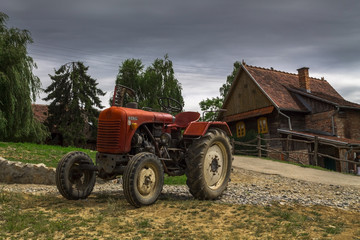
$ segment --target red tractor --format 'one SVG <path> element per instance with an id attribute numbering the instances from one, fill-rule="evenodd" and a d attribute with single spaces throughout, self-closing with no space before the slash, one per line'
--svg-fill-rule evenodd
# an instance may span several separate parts
<path id="1" fill-rule="evenodd" d="M 225 122 L 199 122 L 200 114 L 196 112 L 181 112 L 183 106 L 177 101 L 171 98 L 159 98 L 159 104 L 164 112 L 180 112 L 175 117 L 168 113 L 137 109 L 137 102 L 128 102 L 125 107 L 122 106 L 124 101 L 135 97 L 134 91 L 124 86 L 116 86 L 114 94 L 112 107 L 101 112 L 99 117 L 98 126 L 96 165 L 88 155 L 82 152 L 71 152 L 64 156 L 58 164 L 56 171 L 56 184 L 59 191 L 65 198 L 73 200 L 88 198 L 94 187 L 96 176 L 106 180 L 114 179 L 122 174 L 124 195 L 130 204 L 137 207 L 154 203 L 162 191 L 164 180 L 164 172 L 170 176 L 178 176 L 186 174 L 188 186 L 191 194 L 198 199 L 214 199 L 221 195 L 227 186 L 230 176 L 232 164 L 232 151 L 229 137 L 231 133 L 228 126 Z"/>

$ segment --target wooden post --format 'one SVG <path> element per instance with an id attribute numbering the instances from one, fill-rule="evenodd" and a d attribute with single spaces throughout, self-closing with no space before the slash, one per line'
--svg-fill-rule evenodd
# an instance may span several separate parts
<path id="1" fill-rule="evenodd" d="M 318 166 L 318 136 L 315 136 L 314 143 L 314 158 L 315 166 Z"/>
<path id="2" fill-rule="evenodd" d="M 260 135 L 257 135 L 257 140 L 258 138 L 257 145 L 258 153 L 258 157 L 262 157 L 261 154 L 262 156 L 261 151 L 261 139 Z"/>
<path id="3" fill-rule="evenodd" d="M 232 150 L 232 154 L 235 155 L 235 141 L 233 137 L 231 140 Z"/>
<path id="4" fill-rule="evenodd" d="M 286 147 L 285 152 L 286 150 L 285 155 L 285 160 L 288 161 L 289 161 L 289 155 L 290 147 L 291 135 L 288 135 L 286 141 L 286 145 L 285 149 Z"/>

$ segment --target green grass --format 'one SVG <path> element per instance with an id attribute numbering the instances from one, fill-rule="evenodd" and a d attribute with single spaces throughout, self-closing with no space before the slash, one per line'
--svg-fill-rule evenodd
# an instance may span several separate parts
<path id="1" fill-rule="evenodd" d="M 186 179 L 187 179 L 185 175 L 179 176 L 168 176 L 166 175 L 164 180 L 165 184 L 170 185 L 185 185 L 186 183 Z"/>
<path id="2" fill-rule="evenodd" d="M 48 167 L 52 167 L 56 168 L 59 161 L 63 156 L 69 152 L 74 151 L 81 151 L 87 153 L 94 161 L 96 156 L 96 151 L 91 150 L 72 147 L 65 147 L 49 145 L 45 145 L 29 143 L 20 143 L 4 142 L 0 142 L 0 156 L 8 160 L 13 161 L 17 161 L 25 163 L 37 164 L 42 163 Z M 175 177 L 165 176 L 165 184 L 172 185 L 184 185 L 186 182 L 186 176 L 177 176 Z"/>
<path id="3" fill-rule="evenodd" d="M 0 142 L 0 156 L 8 160 L 13 161 L 19 161 L 19 162 L 35 164 L 42 163 L 49 167 L 56 167 L 59 161 L 63 156 L 69 152 L 74 151 L 82 151 L 86 153 L 93 159 L 95 159 L 96 152 L 91 150 L 72 147 L 65 147 L 49 145 L 45 145 L 29 143 L 20 143 L 4 142 Z"/>

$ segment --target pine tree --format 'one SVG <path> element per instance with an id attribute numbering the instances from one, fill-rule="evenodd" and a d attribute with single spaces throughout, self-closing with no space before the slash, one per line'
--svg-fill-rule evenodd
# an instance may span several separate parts
<path id="1" fill-rule="evenodd" d="M 45 91 L 49 95 L 43 100 L 48 101 L 52 101 L 49 106 L 49 116 L 47 122 L 48 126 L 62 135 L 64 145 L 74 145 L 79 146 L 84 144 L 91 128 L 96 129 L 97 123 L 98 110 L 93 107 L 103 108 L 99 96 L 106 95 L 103 91 L 97 88 L 96 80 L 87 75 L 88 67 L 85 67 L 82 62 L 72 62 L 63 65 L 57 70 L 55 70 L 55 75 L 49 75 L 52 81 Z"/>
<path id="2" fill-rule="evenodd" d="M 0 141 L 30 141 L 41 142 L 45 140 L 48 134 L 44 125 L 34 119 L 31 105 L 40 91 L 41 83 L 39 78 L 32 73 L 33 69 L 37 66 L 27 52 L 27 45 L 33 41 L 28 30 L 20 30 L 16 28 L 7 28 L 5 24 L 8 17 L 6 14 L 0 12 Z"/>

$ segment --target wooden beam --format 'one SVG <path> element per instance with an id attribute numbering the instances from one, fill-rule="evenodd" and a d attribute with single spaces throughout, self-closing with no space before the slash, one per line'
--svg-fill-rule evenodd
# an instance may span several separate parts
<path id="1" fill-rule="evenodd" d="M 315 136 L 314 141 L 314 158 L 315 166 L 318 166 L 318 145 L 319 143 L 318 136 Z"/>

